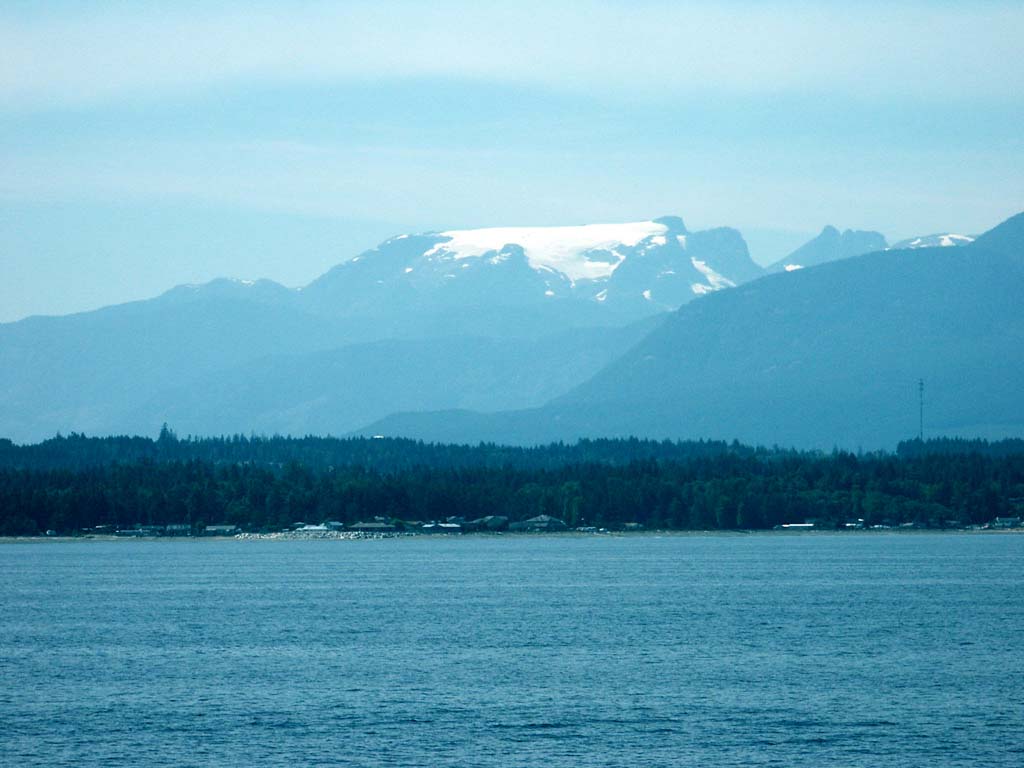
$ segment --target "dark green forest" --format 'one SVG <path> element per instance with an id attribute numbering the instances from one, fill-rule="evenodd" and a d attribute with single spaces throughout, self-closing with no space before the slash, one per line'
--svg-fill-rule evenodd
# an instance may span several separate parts
<path id="1" fill-rule="evenodd" d="M 248 530 L 278 530 L 299 521 L 337 520 L 347 524 L 378 517 L 401 522 L 504 515 L 514 521 L 548 513 L 570 524 L 617 528 L 633 522 L 654 529 L 760 529 L 812 519 L 836 527 L 862 518 L 868 525 L 913 523 L 929 527 L 985 523 L 997 516 L 1019 515 L 1024 496 L 1024 447 L 1019 440 L 998 443 L 952 440 L 903 443 L 895 454 L 814 453 L 743 446 L 737 443 L 592 440 L 530 448 L 436 445 L 401 439 L 245 437 L 179 439 L 166 428 L 157 440 L 138 437 L 89 438 L 75 434 L 24 447 L 0 440 L 0 535 L 30 535 L 49 530 L 70 534 L 99 525 L 234 524 Z"/>

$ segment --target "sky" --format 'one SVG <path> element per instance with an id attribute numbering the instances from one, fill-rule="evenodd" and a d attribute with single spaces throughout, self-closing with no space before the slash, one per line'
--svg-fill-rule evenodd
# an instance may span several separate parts
<path id="1" fill-rule="evenodd" d="M 891 240 L 939 231 L 977 233 L 1024 208 L 1024 4 L 1017 2 L 542 2 L 178 2 L 174 3 L 5 1 L 0 8 L 0 323 L 35 314 L 63 314 L 156 295 L 174 285 L 221 277 L 270 278 L 295 287 L 396 233 L 473 227 L 633 221 L 680 214 L 691 229 L 730 225 L 742 230 L 758 262 L 780 258 L 827 225 L 881 231 Z"/>

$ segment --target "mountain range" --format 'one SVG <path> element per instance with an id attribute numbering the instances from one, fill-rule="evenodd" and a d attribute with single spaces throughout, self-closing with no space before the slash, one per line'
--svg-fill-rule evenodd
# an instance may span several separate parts
<path id="1" fill-rule="evenodd" d="M 725 437 L 755 443 L 805 447 L 884 448 L 916 435 L 920 426 L 918 380 L 925 380 L 925 426 L 928 433 L 997 438 L 1024 435 L 1024 356 L 1024 320 L 1019 309 L 1024 290 L 1024 214 L 1019 214 L 962 248 L 936 247 L 880 251 L 789 274 L 773 275 L 683 306 L 631 350 L 585 382 L 541 408 L 510 413 L 399 414 L 370 426 L 366 432 L 440 440 L 542 442 L 586 436 Z"/>
<path id="2" fill-rule="evenodd" d="M 678 216 L 641 222 L 561 227 L 511 227 L 400 235 L 337 266 L 307 286 L 293 290 L 270 281 L 217 280 L 201 285 L 179 286 L 156 298 L 64 317 L 36 317 L 0 326 L 0 433 L 19 441 L 38 440 L 59 431 L 154 433 L 165 420 L 184 433 L 274 432 L 336 434 L 360 429 L 459 441 L 482 439 L 527 442 L 589 434 L 748 437 L 767 442 L 829 443 L 861 438 L 826 418 L 816 430 L 787 430 L 787 408 L 770 408 L 755 419 L 728 418 L 788 386 L 806 400 L 805 375 L 843 379 L 871 362 L 862 355 L 837 366 L 821 348 L 842 305 L 852 330 L 861 312 L 894 302 L 916 307 L 924 275 L 941 276 L 989 251 L 995 231 L 962 249 L 920 247 L 970 243 L 970 238 L 949 234 L 918 238 L 893 251 L 879 233 L 825 228 L 819 236 L 765 271 L 751 259 L 741 233 L 729 228 L 690 232 Z M 792 352 L 813 328 L 820 331 L 814 366 Z M 931 376 L 933 369 L 907 357 L 906 371 L 887 368 L 886 376 Z M 791 371 L 794 381 L 769 373 L 774 367 Z M 879 328 L 870 323 L 862 327 L 866 339 Z M 669 407 L 679 399 L 691 406 Z"/>
<path id="3" fill-rule="evenodd" d="M 268 280 L 221 280 L 173 288 L 157 298 L 63 317 L 34 317 L 0 326 L 0 433 L 18 440 L 37 440 L 59 431 L 151 433 L 168 419 L 184 430 L 322 432 L 354 429 L 400 408 L 424 409 L 461 406 L 490 410 L 537 405 L 579 383 L 634 343 L 658 316 L 698 296 L 741 283 L 761 274 L 738 231 L 725 228 L 691 232 L 677 216 L 643 222 L 565 227 L 520 227 L 399 235 L 339 265 L 306 286 L 293 290 Z M 418 380 L 429 369 L 430 382 Z"/>

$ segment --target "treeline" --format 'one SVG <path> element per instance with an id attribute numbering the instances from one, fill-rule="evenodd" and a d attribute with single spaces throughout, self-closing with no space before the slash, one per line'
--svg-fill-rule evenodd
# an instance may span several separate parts
<path id="1" fill-rule="evenodd" d="M 915 439 L 901 442 L 897 449 L 897 455 L 903 458 L 916 458 L 927 455 L 940 454 L 958 455 L 973 454 L 992 457 L 1003 457 L 1024 454 L 1024 439 L 1012 438 L 992 442 L 982 439 L 957 438 L 939 437 L 923 441 Z"/>
<path id="2" fill-rule="evenodd" d="M 89 437 L 73 433 L 25 446 L 0 438 L 0 467 L 27 469 L 83 469 L 116 463 L 205 461 L 216 464 L 239 463 L 276 468 L 295 462 L 314 470 L 328 470 L 342 467 L 358 467 L 383 472 L 396 472 L 421 467 L 444 468 L 488 467 L 492 468 L 555 469 L 570 464 L 595 463 L 624 466 L 636 461 L 681 462 L 726 455 L 760 458 L 765 461 L 779 461 L 786 458 L 818 459 L 826 455 L 821 452 L 802 452 L 777 448 L 751 447 L 732 441 L 657 441 L 637 439 L 584 439 L 572 444 L 557 443 L 533 448 L 490 444 L 468 445 L 427 443 L 406 439 L 261 436 L 179 437 L 165 425 L 157 439 L 135 436 Z M 995 442 L 954 438 L 902 441 L 895 454 L 902 459 L 920 458 L 936 454 L 1005 457 L 1024 455 L 1024 440 L 1012 439 Z M 884 457 L 885 453 L 858 454 L 861 458 Z"/>
<path id="3" fill-rule="evenodd" d="M 1018 514 L 1024 494 L 1024 453 L 988 456 L 980 452 L 923 452 L 918 456 L 796 453 L 721 443 L 667 443 L 626 440 L 593 441 L 528 449 L 493 446 L 432 446 L 412 441 L 239 438 L 179 440 L 167 432 L 159 439 L 66 437 L 33 446 L 0 445 L 0 535 L 27 535 L 51 529 L 64 534 L 100 525 L 233 524 L 249 530 L 277 530 L 298 522 L 337 520 L 347 524 L 382 517 L 389 520 L 422 521 L 504 515 L 515 521 L 547 513 L 570 524 L 615 527 L 637 522 L 648 528 L 695 529 L 755 529 L 812 519 L 838 525 L 863 518 L 868 525 L 914 522 L 928 527 L 986 522 L 997 516 Z"/>
<path id="4" fill-rule="evenodd" d="M 582 440 L 573 444 L 554 444 L 530 448 L 490 444 L 468 445 L 435 444 L 406 439 L 258 436 L 190 437 L 180 439 L 166 425 L 157 439 L 134 436 L 92 437 L 76 434 L 57 437 L 32 445 L 17 445 L 8 440 L 0 440 L 0 467 L 35 469 L 81 469 L 114 463 L 203 461 L 217 464 L 242 463 L 278 468 L 294 462 L 316 471 L 342 467 L 357 467 L 384 472 L 395 472 L 421 467 L 444 468 L 490 467 L 495 468 L 551 469 L 570 464 L 597 463 L 619 465 L 641 460 L 682 461 L 725 454 L 751 456 L 783 453 L 719 441 L 655 441 L 635 439 Z"/>

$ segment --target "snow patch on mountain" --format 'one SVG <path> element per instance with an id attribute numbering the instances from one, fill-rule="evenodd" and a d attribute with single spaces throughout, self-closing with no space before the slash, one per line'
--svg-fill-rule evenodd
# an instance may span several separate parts
<path id="1" fill-rule="evenodd" d="M 452 230 L 438 233 L 448 239 L 435 245 L 423 255 L 427 258 L 466 259 L 500 251 L 505 245 L 514 244 L 521 246 L 529 264 L 535 269 L 545 268 L 565 274 L 572 281 L 601 279 L 609 277 L 624 259 L 618 248 L 635 246 L 647 238 L 661 237 L 662 241 L 668 229 L 666 225 L 650 221 L 619 224 L 597 224 L 577 226 L 535 227 L 502 227 L 466 230 Z"/>
<path id="2" fill-rule="evenodd" d="M 955 247 L 967 245 L 973 242 L 975 237 L 953 233 L 937 233 L 903 240 L 891 246 L 891 250 L 902 249 L 912 249 L 934 247 Z"/>
<path id="3" fill-rule="evenodd" d="M 691 258 L 691 263 L 707 280 L 707 284 L 697 283 L 693 283 L 690 288 L 696 295 L 701 295 L 726 288 L 735 287 L 736 283 L 717 272 L 708 265 L 705 261 L 695 258 Z"/>

